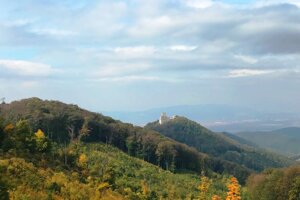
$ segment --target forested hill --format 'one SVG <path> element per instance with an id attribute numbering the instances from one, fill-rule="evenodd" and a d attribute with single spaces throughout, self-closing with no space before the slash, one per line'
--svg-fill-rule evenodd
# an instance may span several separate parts
<path id="1" fill-rule="evenodd" d="M 145 127 L 150 130 L 154 130 L 162 134 L 175 140 L 186 144 L 192 147 L 195 147 L 198 151 L 206 153 L 212 156 L 239 164 L 245 166 L 250 169 L 260 171 L 266 168 L 271 167 L 282 167 L 288 165 L 293 162 L 287 158 L 283 156 L 268 152 L 255 148 L 250 145 L 244 145 L 248 142 L 243 141 L 244 144 L 240 143 L 242 139 L 237 139 L 237 137 L 229 137 L 225 134 L 218 134 L 211 131 L 197 123 L 188 119 L 184 117 L 176 117 L 176 118 L 162 124 L 159 124 L 158 121 L 147 124 Z"/>
<path id="2" fill-rule="evenodd" d="M 120 122 L 108 117 L 82 109 L 75 105 L 69 105 L 56 101 L 44 101 L 37 98 L 30 98 L 8 104 L 2 104 L 0 108 L 0 113 L 6 123 L 12 123 L 14 127 L 19 123 L 29 123 L 32 133 L 40 129 L 45 133 L 46 137 L 60 145 L 64 145 L 80 141 L 87 143 L 96 143 L 101 142 L 116 147 L 132 156 L 139 158 L 156 165 L 164 169 L 176 172 L 179 171 L 193 171 L 198 173 L 202 171 L 208 173 L 212 172 L 233 174 L 236 177 L 243 183 L 252 170 L 236 163 L 213 157 L 215 154 L 208 155 L 186 145 L 166 137 L 155 131 Z M 9 151 L 14 147 L 14 143 L 9 140 L 12 138 L 3 141 L 3 151 Z M 208 139 L 207 144 L 212 143 Z"/>
<path id="3" fill-rule="evenodd" d="M 216 194 L 224 200 L 228 191 L 226 186 L 231 177 L 227 175 L 220 175 L 215 173 L 199 178 L 199 174 L 195 173 L 173 173 L 139 159 L 130 156 L 116 148 L 106 144 L 101 143 L 89 144 L 81 142 L 72 142 L 68 145 L 59 145 L 45 137 L 43 132 L 39 131 L 35 133 L 29 131 L 30 127 L 23 121 L 18 122 L 15 126 L 0 121 L 0 200 L 7 200 L 11 199 L 22 200 L 60 200 L 64 199 L 81 200 L 155 200 L 194 199 L 202 194 L 202 198 L 212 199 Z M 210 184 L 205 193 L 201 193 L 198 187 L 204 181 Z M 242 190 L 241 197 L 247 195 L 246 191 Z"/>

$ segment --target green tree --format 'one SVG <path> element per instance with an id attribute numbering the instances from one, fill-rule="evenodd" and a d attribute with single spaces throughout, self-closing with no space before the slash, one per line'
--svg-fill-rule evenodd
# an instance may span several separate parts
<path id="1" fill-rule="evenodd" d="M 50 142 L 47 138 L 44 133 L 41 129 L 37 129 L 39 130 L 36 132 L 34 137 L 35 141 L 36 150 L 40 152 L 45 152 L 50 149 Z"/>
<path id="2" fill-rule="evenodd" d="M 4 119 L 0 117 L 0 146 L 1 148 L 2 140 L 3 142 L 5 136 L 4 129 Z"/>
<path id="3" fill-rule="evenodd" d="M 9 195 L 7 186 L 4 181 L 3 182 L 0 178 L 0 200 L 7 200 L 9 199 Z"/>
<path id="4" fill-rule="evenodd" d="M 30 126 L 27 120 L 21 120 L 17 122 L 16 127 L 16 131 L 17 137 L 23 141 L 27 141 L 25 140 L 31 137 L 31 133 Z"/>
<path id="5" fill-rule="evenodd" d="M 295 178 L 291 189 L 289 192 L 289 200 L 299 200 L 300 198 L 300 177 L 296 177 L 298 178 Z"/>
<path id="6" fill-rule="evenodd" d="M 158 162 L 161 167 L 167 170 L 174 171 L 175 169 L 175 164 L 176 150 L 173 143 L 169 141 L 166 141 L 159 143 L 156 151 L 156 154 L 158 158 Z"/>

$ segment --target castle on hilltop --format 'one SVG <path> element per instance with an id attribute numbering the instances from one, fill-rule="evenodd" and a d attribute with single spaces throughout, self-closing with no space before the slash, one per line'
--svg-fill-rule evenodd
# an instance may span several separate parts
<path id="1" fill-rule="evenodd" d="M 167 115 L 164 111 L 163 114 L 162 112 L 159 120 L 159 123 L 160 125 L 165 123 L 176 118 L 178 116 L 175 115 L 171 117 L 167 116 Z"/>

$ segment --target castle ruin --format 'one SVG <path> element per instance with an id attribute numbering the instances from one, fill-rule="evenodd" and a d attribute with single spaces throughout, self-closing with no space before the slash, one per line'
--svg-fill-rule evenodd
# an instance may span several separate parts
<path id="1" fill-rule="evenodd" d="M 163 114 L 162 112 L 159 120 L 159 124 L 161 125 L 176 118 L 178 116 L 175 115 L 171 117 L 167 116 L 167 115 L 164 111 Z"/>

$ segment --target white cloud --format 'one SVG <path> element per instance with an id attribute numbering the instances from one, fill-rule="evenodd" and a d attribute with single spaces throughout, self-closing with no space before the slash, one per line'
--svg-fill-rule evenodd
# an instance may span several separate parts
<path id="1" fill-rule="evenodd" d="M 263 19 L 257 20 L 259 19 L 254 19 L 242 24 L 239 28 L 239 30 L 244 34 L 260 33 L 277 28 L 280 24 L 278 22 L 271 19 Z"/>
<path id="2" fill-rule="evenodd" d="M 186 0 L 186 5 L 190 7 L 200 9 L 204 9 L 212 6 L 213 5 L 213 1 L 211 0 Z"/>
<path id="3" fill-rule="evenodd" d="M 129 76 L 112 77 L 100 78 L 95 80 L 97 81 L 114 82 L 121 82 L 126 81 L 124 82 L 141 81 L 160 81 L 161 79 L 161 78 L 154 76 L 143 76 L 131 75 Z"/>
<path id="4" fill-rule="evenodd" d="M 4 74 L 16 75 L 21 76 L 35 76 L 39 77 L 41 76 L 43 77 L 48 76 L 54 73 L 57 70 L 55 70 L 49 65 L 44 64 L 40 63 L 32 62 L 21 60 L 0 60 L 0 71 Z"/>
<path id="5" fill-rule="evenodd" d="M 235 78 L 242 77 L 255 76 L 267 74 L 274 72 L 273 70 L 261 70 L 245 69 L 237 69 L 239 70 L 234 70 L 230 71 L 228 77 Z"/>
<path id="6" fill-rule="evenodd" d="M 102 67 L 92 74 L 90 74 L 94 77 L 104 78 L 113 77 L 125 76 L 132 75 L 143 72 L 149 69 L 150 67 L 150 65 L 143 63 L 136 63 L 132 64 L 124 63 L 119 63 L 115 64 L 109 64 Z"/>
<path id="7" fill-rule="evenodd" d="M 34 20 L 24 19 L 16 19 L 18 20 L 13 20 L 5 22 L 4 23 L 5 26 L 10 27 L 16 27 L 25 26 L 30 24 L 34 22 Z"/>
<path id="8" fill-rule="evenodd" d="M 165 31 L 169 31 L 173 28 L 177 27 L 177 26 L 182 22 L 175 18 L 175 16 L 162 15 L 162 16 L 149 17 L 141 16 L 141 19 L 137 21 L 137 22 L 134 26 L 129 28 L 128 31 L 129 35 L 142 37 L 146 37 L 158 35 L 167 32 Z"/>
<path id="9" fill-rule="evenodd" d="M 237 59 L 242 61 L 246 63 L 253 64 L 257 63 L 259 61 L 255 58 L 250 56 L 242 55 L 235 55 L 234 57 Z"/>
<path id="10" fill-rule="evenodd" d="M 73 32 L 75 31 L 64 30 L 52 28 L 33 28 L 35 29 L 31 29 L 28 31 L 37 35 L 42 35 L 60 37 L 64 37 L 77 35 L 79 33 Z"/>
<path id="11" fill-rule="evenodd" d="M 173 51 L 182 51 L 186 52 L 194 50 L 198 47 L 197 46 L 193 46 L 181 45 L 173 45 L 175 46 L 170 46 L 169 49 Z"/>
<path id="12" fill-rule="evenodd" d="M 135 57 L 140 57 L 152 55 L 157 50 L 154 47 L 150 46 L 133 46 L 131 47 L 118 47 L 114 49 L 114 52 L 122 56 Z"/>
<path id="13" fill-rule="evenodd" d="M 135 75 L 130 75 L 128 76 L 110 77 L 100 78 L 92 79 L 93 81 L 108 82 L 136 82 L 141 81 L 146 82 L 144 81 L 151 82 L 160 82 L 173 83 L 177 83 L 181 81 L 180 79 L 172 78 L 165 78 L 158 76 L 153 76 Z"/>

